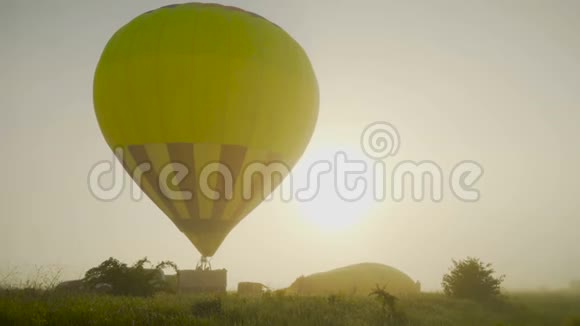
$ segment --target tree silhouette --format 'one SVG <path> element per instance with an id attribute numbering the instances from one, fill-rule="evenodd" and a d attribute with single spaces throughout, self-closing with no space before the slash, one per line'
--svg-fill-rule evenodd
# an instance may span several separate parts
<path id="1" fill-rule="evenodd" d="M 177 266 L 173 263 L 168 261 L 160 263 L 154 268 L 145 268 L 146 264 L 152 265 L 146 257 L 138 261 L 133 266 L 129 266 L 112 257 L 103 262 L 98 266 L 91 269 L 86 273 L 83 282 L 88 288 L 93 289 L 102 284 L 108 284 L 111 288 L 111 294 L 117 295 L 140 296 L 150 296 L 156 292 L 168 289 L 168 285 L 163 278 L 163 273 L 162 269 L 166 266 L 173 267 L 177 272 Z"/>
<path id="2" fill-rule="evenodd" d="M 484 263 L 477 258 L 467 257 L 466 259 L 457 261 L 452 259 L 453 265 L 449 273 L 443 276 L 442 286 L 446 295 L 461 298 L 466 298 L 478 300 L 484 300 L 496 298 L 500 295 L 500 287 L 505 277 L 503 274 L 498 277 L 492 276 L 495 272 L 490 263 Z"/>

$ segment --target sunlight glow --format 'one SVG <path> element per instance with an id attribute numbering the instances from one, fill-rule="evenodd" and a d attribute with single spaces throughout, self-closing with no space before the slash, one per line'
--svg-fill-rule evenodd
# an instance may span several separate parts
<path id="1" fill-rule="evenodd" d="M 360 199 L 353 201 L 348 201 L 342 198 L 338 192 L 335 183 L 335 170 L 334 158 L 336 153 L 340 151 L 345 152 L 349 161 L 354 160 L 364 161 L 369 163 L 369 160 L 359 151 L 351 149 L 324 147 L 322 148 L 315 148 L 307 152 L 299 164 L 294 170 L 293 179 L 298 189 L 302 189 L 307 182 L 309 168 L 317 162 L 325 161 L 330 163 L 331 167 L 331 171 L 320 176 L 317 195 L 308 200 L 302 200 L 295 198 L 295 202 L 304 219 L 315 225 L 322 231 L 326 232 L 343 230 L 354 226 L 367 216 L 370 209 L 374 203 L 372 192 L 368 190 Z M 362 177 L 369 182 L 369 173 L 359 175 Z M 354 182 L 349 178 L 349 183 Z"/>

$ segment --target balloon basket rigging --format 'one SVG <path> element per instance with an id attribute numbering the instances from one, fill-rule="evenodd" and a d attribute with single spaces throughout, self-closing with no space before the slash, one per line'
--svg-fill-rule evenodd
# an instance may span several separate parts
<path id="1" fill-rule="evenodd" d="M 211 271 L 212 270 L 211 265 L 211 261 L 210 263 L 211 258 L 210 257 L 202 256 L 200 260 L 198 262 L 196 266 L 196 270 L 209 271 Z"/>

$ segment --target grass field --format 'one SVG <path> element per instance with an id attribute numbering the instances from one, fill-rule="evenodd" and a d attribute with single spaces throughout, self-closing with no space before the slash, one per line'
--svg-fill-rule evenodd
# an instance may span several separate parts
<path id="1" fill-rule="evenodd" d="M 398 322 L 390 321 L 379 303 L 372 298 L 339 296 L 315 297 L 299 297 L 274 294 L 258 298 L 243 298 L 233 294 L 224 295 L 220 297 L 200 296 L 184 296 L 165 294 L 149 298 L 118 297 L 84 294 L 62 294 L 46 291 L 5 290 L 0 292 L 0 325 L 216 325 L 580 325 L 580 295 L 560 293 L 525 293 L 507 295 L 501 303 L 485 304 L 447 298 L 441 294 L 425 294 L 399 299 L 397 307 L 406 316 Z"/>

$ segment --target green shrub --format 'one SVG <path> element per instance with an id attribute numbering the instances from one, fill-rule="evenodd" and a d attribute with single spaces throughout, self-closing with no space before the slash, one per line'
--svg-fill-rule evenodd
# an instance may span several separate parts
<path id="1" fill-rule="evenodd" d="M 83 282 L 88 289 L 94 289 L 103 284 L 110 286 L 110 293 L 115 295 L 132 296 L 150 296 L 159 291 L 169 291 L 169 284 L 164 280 L 162 268 L 169 264 L 169 262 L 164 262 L 158 265 L 154 268 L 145 269 L 145 264 L 150 262 L 145 258 L 141 259 L 132 266 L 129 266 L 111 257 L 97 266 L 86 272 Z"/>
<path id="2" fill-rule="evenodd" d="M 486 264 L 476 258 L 469 257 L 465 259 L 457 261 L 453 260 L 453 266 L 448 274 L 444 275 L 442 284 L 445 294 L 453 297 L 480 300 L 486 300 L 499 298 L 500 292 L 500 287 L 505 277 L 504 275 L 497 277 L 492 276 L 495 272 L 490 263 Z"/>

